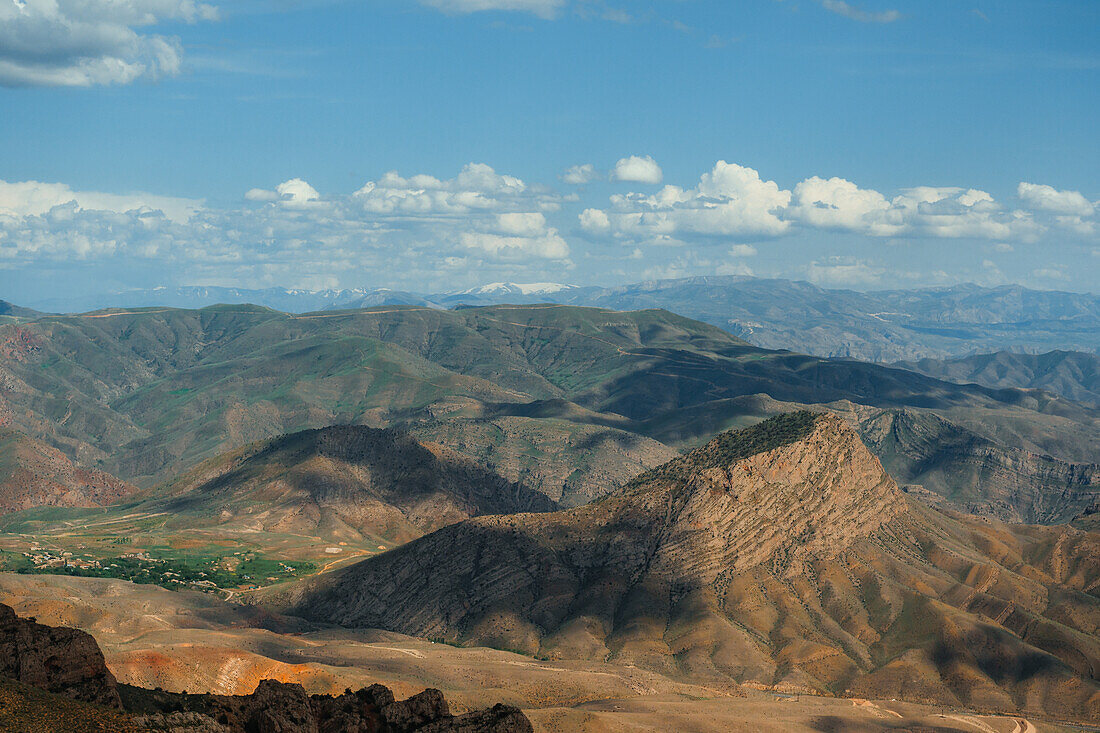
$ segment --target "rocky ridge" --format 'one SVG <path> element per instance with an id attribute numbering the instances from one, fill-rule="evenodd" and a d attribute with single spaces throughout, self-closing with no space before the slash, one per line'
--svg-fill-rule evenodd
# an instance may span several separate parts
<path id="1" fill-rule="evenodd" d="M 600 659 L 700 679 L 867 697 L 888 697 L 1001 711 L 1035 710 L 1068 718 L 1100 720 L 1100 640 L 1091 621 L 1100 611 L 1095 589 L 1100 579 L 1100 537 L 1066 527 L 1013 527 L 933 509 L 907 498 L 846 422 L 832 414 L 793 413 L 729 434 L 639 477 L 621 491 L 589 505 L 552 514 L 480 517 L 449 527 L 382 555 L 300 586 L 282 602 L 315 619 L 510 649 L 550 658 Z"/>

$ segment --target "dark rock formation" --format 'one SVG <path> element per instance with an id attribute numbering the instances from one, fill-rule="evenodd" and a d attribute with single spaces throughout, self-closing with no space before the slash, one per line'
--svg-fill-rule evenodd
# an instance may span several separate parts
<path id="1" fill-rule="evenodd" d="M 0 604 L 0 675 L 14 680 L 77 700 L 115 707 L 121 705 L 115 679 L 106 666 L 103 655 L 94 638 L 81 630 L 41 625 L 30 619 L 19 618 L 11 607 Z"/>
<path id="2" fill-rule="evenodd" d="M 124 685 L 121 690 L 125 707 L 135 713 L 138 725 L 146 729 L 196 732 L 219 731 L 258 733 L 442 733 L 448 732 L 525 733 L 533 729 L 521 710 L 503 705 L 459 716 L 452 716 L 440 690 L 429 689 L 403 701 L 396 701 L 392 692 L 382 685 L 375 685 L 338 696 L 320 695 L 308 696 L 301 685 L 263 680 L 252 694 L 239 696 L 197 695 L 152 691 Z"/>
<path id="3" fill-rule="evenodd" d="M 94 638 L 80 630 L 47 626 L 17 616 L 12 608 L 0 603 L 0 677 L 80 701 L 123 710 L 135 716 L 132 725 L 138 730 L 156 730 L 177 733 L 529 733 L 533 726 L 518 708 L 502 705 L 457 716 L 452 715 L 440 690 L 430 689 L 399 702 L 388 688 L 378 684 L 339 696 L 307 695 L 302 686 L 263 679 L 252 694 L 239 696 L 175 693 L 117 684 Z M 42 716 L 50 703 L 38 700 Z"/>

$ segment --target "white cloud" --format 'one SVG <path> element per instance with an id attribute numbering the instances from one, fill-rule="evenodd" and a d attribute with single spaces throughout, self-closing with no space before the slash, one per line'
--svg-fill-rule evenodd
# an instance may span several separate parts
<path id="1" fill-rule="evenodd" d="M 747 244 L 735 244 L 729 249 L 729 254 L 734 257 L 746 257 L 755 256 L 758 252 L 755 247 Z"/>
<path id="2" fill-rule="evenodd" d="M 279 184 L 276 188 L 276 193 L 280 195 L 280 200 L 286 203 L 296 205 L 302 205 L 319 200 L 320 196 L 319 192 L 306 182 L 299 178 L 294 178 Z"/>
<path id="3" fill-rule="evenodd" d="M 78 261 L 112 263 L 122 270 L 152 265 L 160 272 L 186 272 L 189 282 L 226 282 L 253 287 L 315 283 L 362 278 L 364 273 L 388 273 L 394 285 L 424 289 L 454 287 L 456 275 L 472 274 L 504 280 L 559 279 L 571 266 L 569 245 L 545 216 L 559 204 L 553 194 L 529 189 L 519 178 L 495 173 L 489 166 L 470 164 L 452 179 L 387 174 L 351 195 L 326 196 L 298 177 L 274 187 L 250 189 L 242 206 L 228 209 L 208 208 L 199 202 L 138 194 L 127 196 L 80 192 L 60 184 L 0 183 L 0 268 L 41 267 L 47 262 Z"/>
<path id="4" fill-rule="evenodd" d="M 469 164 L 453 179 L 443 180 L 427 175 L 417 175 L 406 179 L 395 172 L 386 173 L 377 181 L 370 181 L 353 194 L 353 199 L 369 212 L 377 214 L 401 214 L 416 215 L 439 214 L 461 214 L 478 211 L 491 211 L 525 206 L 544 207 L 551 203 L 549 199 L 528 193 L 528 188 L 523 181 L 515 177 L 498 174 L 486 164 Z"/>
<path id="5" fill-rule="evenodd" d="M 483 252 L 502 259 L 513 259 L 517 258 L 525 260 L 532 257 L 542 259 L 563 260 L 569 257 L 570 250 L 564 239 L 560 237 L 555 229 L 550 229 L 540 236 L 504 236 L 496 234 L 467 232 L 462 234 L 460 240 L 464 247 Z"/>
<path id="6" fill-rule="evenodd" d="M 581 227 L 585 230 L 594 233 L 600 233 L 609 231 L 611 227 L 610 219 L 603 210 L 589 208 L 584 210 L 579 216 L 579 222 Z"/>
<path id="7" fill-rule="evenodd" d="M 611 196 L 611 211 L 605 212 L 612 231 L 620 237 L 645 240 L 650 243 L 682 244 L 681 238 L 687 236 L 722 237 L 774 237 L 787 232 L 791 225 L 777 216 L 790 203 L 791 193 L 781 189 L 774 181 L 763 181 L 755 170 L 720 160 L 711 171 L 701 176 L 699 184 L 691 190 L 668 185 L 652 196 L 636 193 Z M 589 220 L 598 221 L 596 214 L 591 214 Z"/>
<path id="8" fill-rule="evenodd" d="M 185 221 L 201 206 L 201 201 L 142 193 L 123 195 L 85 191 L 75 191 L 65 184 L 32 181 L 10 182 L 0 180 L 0 216 L 21 217 L 43 215 L 55 207 L 74 202 L 78 210 L 93 210 L 120 213 L 136 210 L 154 210 L 163 212 L 170 220 Z"/>
<path id="9" fill-rule="evenodd" d="M 546 230 L 547 223 L 544 214 L 536 212 L 510 212 L 497 215 L 497 230 L 502 233 L 508 235 L 532 237 L 542 235 Z"/>
<path id="10" fill-rule="evenodd" d="M 1029 235 L 1034 228 L 1031 218 L 1024 212 L 1012 212 L 1006 216 L 988 193 L 976 190 L 945 187 L 917 187 L 906 190 L 892 200 L 890 216 L 902 224 L 906 232 L 948 238 L 969 237 L 1001 239 Z"/>
<path id="11" fill-rule="evenodd" d="M 1095 205 L 1079 192 L 1071 190 L 1060 190 L 1048 185 L 1021 182 L 1018 186 L 1017 192 L 1020 199 L 1032 208 L 1059 214 L 1081 217 L 1089 217 L 1095 213 Z"/>
<path id="12" fill-rule="evenodd" d="M 563 182 L 572 185 L 583 185 L 599 178 L 601 176 L 592 164 L 585 164 L 571 166 L 562 176 Z"/>
<path id="13" fill-rule="evenodd" d="M 754 275 L 754 270 L 743 263 L 737 262 L 720 264 L 716 269 L 716 274 L 721 275 L 725 275 L 746 276 L 750 277 Z"/>
<path id="14" fill-rule="evenodd" d="M 182 51 L 178 38 L 140 33 L 136 29 L 146 28 L 170 21 L 193 23 L 218 18 L 214 6 L 189 0 L 123 0 L 90 2 L 86 0 L 0 0 L 0 86 L 85 86 L 129 83 L 139 78 L 155 78 L 178 73 L 182 62 Z"/>
<path id="15" fill-rule="evenodd" d="M 891 222 L 888 213 L 892 206 L 881 193 L 868 189 L 861 189 L 852 182 L 836 177 L 827 180 L 814 176 L 799 183 L 794 189 L 795 203 L 791 213 L 803 223 L 816 228 L 858 230 L 871 234 L 890 236 L 896 234 L 900 229 L 899 223 Z"/>
<path id="16" fill-rule="evenodd" d="M 629 156 L 618 161 L 611 172 L 612 180 L 624 182 L 632 182 L 650 184 L 659 184 L 663 178 L 662 170 L 655 160 L 649 156 Z"/>
<path id="17" fill-rule="evenodd" d="M 1057 267 L 1046 267 L 1033 270 L 1031 274 L 1035 277 L 1049 280 L 1066 281 L 1070 279 L 1062 270 Z"/>
<path id="18" fill-rule="evenodd" d="M 246 200 L 257 202 L 276 202 L 284 206 L 292 208 L 302 208 L 321 204 L 321 197 L 318 191 L 307 182 L 300 178 L 293 178 L 279 184 L 274 191 L 257 188 L 250 189 L 245 195 Z"/>
<path id="19" fill-rule="evenodd" d="M 553 18 L 564 5 L 566 0 L 420 0 L 421 4 L 450 13 L 463 14 L 486 11 L 519 11 L 528 12 L 543 18 Z"/>
<path id="20" fill-rule="evenodd" d="M 948 187 L 918 187 L 907 189 L 891 200 L 873 189 L 862 189 L 852 182 L 839 178 L 823 179 L 815 176 L 799 183 L 795 188 L 795 204 L 787 213 L 789 218 L 811 228 L 847 230 L 873 236 L 913 235 L 952 238 L 1025 238 L 1034 236 L 1040 228 L 1028 213 L 1021 211 L 1005 212 L 989 193 L 979 190 Z"/>
<path id="21" fill-rule="evenodd" d="M 875 11 L 868 11 L 850 4 L 842 0 L 821 0 L 821 4 L 828 10 L 856 21 L 868 23 L 892 23 L 902 18 L 901 14 L 898 10 Z"/>

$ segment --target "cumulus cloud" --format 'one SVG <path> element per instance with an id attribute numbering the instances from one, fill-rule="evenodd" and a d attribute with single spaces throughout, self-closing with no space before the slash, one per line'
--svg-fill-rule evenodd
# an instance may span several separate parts
<path id="1" fill-rule="evenodd" d="M 507 259 L 519 258 L 525 260 L 531 257 L 543 259 L 562 260 L 568 258 L 570 250 L 567 244 L 554 229 L 550 229 L 544 234 L 533 236 L 506 236 L 489 233 L 478 233 L 468 232 L 461 235 L 461 243 L 466 248 L 483 252 L 498 258 Z"/>
<path id="2" fill-rule="evenodd" d="M 725 237 L 774 237 L 787 232 L 791 225 L 777 215 L 790 203 L 791 193 L 781 189 L 775 182 L 762 180 L 755 170 L 720 160 L 711 171 L 703 175 L 695 188 L 685 189 L 668 185 L 652 196 L 636 193 L 612 196 L 610 209 L 601 216 L 593 211 L 582 215 L 582 224 L 601 225 L 606 218 L 607 229 L 620 237 L 657 243 L 680 244 L 684 236 Z M 592 226 L 585 226 L 590 231 L 596 231 Z"/>
<path id="3" fill-rule="evenodd" d="M 1065 281 L 1070 280 L 1066 273 L 1057 267 L 1045 267 L 1033 270 L 1031 274 L 1035 277 L 1047 280 Z"/>
<path id="4" fill-rule="evenodd" d="M 1035 209 L 1066 215 L 1081 217 L 1089 217 L 1095 213 L 1096 206 L 1078 191 L 1056 189 L 1052 186 L 1025 182 L 1021 182 L 1018 186 L 1017 192 L 1020 199 L 1027 205 Z"/>
<path id="5" fill-rule="evenodd" d="M 0 183 L 0 267 L 40 266 L 49 261 L 118 261 L 132 267 L 145 260 L 160 269 L 185 269 L 192 282 L 234 281 L 240 285 L 289 284 L 301 287 L 361 271 L 390 273 L 395 284 L 424 288 L 434 278 L 435 288 L 453 285 L 453 274 L 441 282 L 442 273 L 471 269 L 484 274 L 499 273 L 505 278 L 562 273 L 571 266 L 569 245 L 545 216 L 560 205 L 556 196 L 481 164 L 469 164 L 450 180 L 422 175 L 385 174 L 349 195 L 324 195 L 302 178 L 292 178 L 274 187 L 250 189 L 241 207 L 211 208 L 194 201 L 142 195 L 120 196 L 75 191 L 61 184 Z"/>
<path id="6" fill-rule="evenodd" d="M 867 23 L 890 23 L 901 19 L 901 14 L 898 10 L 874 11 L 868 11 L 850 4 L 842 0 L 821 0 L 822 6 L 832 12 L 857 21 Z"/>
<path id="7" fill-rule="evenodd" d="M 191 23 L 217 19 L 217 11 L 213 6 L 191 0 L 138 0 L 90 2 L 86 0 L 4 0 L 0 5 L 0 86 L 85 86 L 129 83 L 140 78 L 155 78 L 178 73 L 182 60 L 181 44 L 177 38 L 138 31 L 170 21 Z"/>
<path id="8" fill-rule="evenodd" d="M 592 164 L 585 164 L 571 166 L 562 176 L 563 182 L 572 185 L 583 185 L 599 178 L 601 176 Z"/>
<path id="9" fill-rule="evenodd" d="M 659 184 L 663 178 L 662 170 L 655 160 L 649 156 L 629 156 L 618 161 L 611 172 L 611 178 L 616 181 L 652 184 Z"/>
<path id="10" fill-rule="evenodd" d="M 553 18 L 565 4 L 566 0 L 420 0 L 421 4 L 449 13 L 464 14 L 486 11 L 519 11 L 528 12 L 543 18 Z"/>
<path id="11" fill-rule="evenodd" d="M 986 191 L 953 187 L 917 187 L 906 189 L 891 199 L 872 189 L 862 189 L 852 182 L 841 178 L 823 179 L 815 176 L 799 183 L 795 188 L 794 204 L 788 212 L 790 218 L 806 227 L 844 230 L 875 236 L 917 235 L 921 236 L 995 238 L 1024 237 L 1032 235 L 1038 230 L 1031 216 L 1021 211 L 1006 212 Z"/>
<path id="12" fill-rule="evenodd" d="M 379 214 L 401 214 L 416 215 L 439 214 L 463 214 L 480 211 L 491 211 L 505 208 L 514 210 L 525 207 L 552 209 L 558 205 L 555 197 L 548 197 L 529 192 L 526 184 L 517 177 L 498 174 L 490 166 L 483 164 L 469 164 L 453 179 L 441 180 L 429 175 L 417 175 L 406 179 L 396 172 L 388 172 L 376 181 L 368 182 L 351 197 L 368 212 Z"/>
<path id="13" fill-rule="evenodd" d="M 579 216 L 579 222 L 581 227 L 585 230 L 592 233 L 601 233 L 609 231 L 611 227 L 611 223 L 607 214 L 603 210 L 589 208 L 584 210 Z"/>
<path id="14" fill-rule="evenodd" d="M 0 180 L 0 215 L 16 218 L 42 215 L 59 206 L 73 204 L 76 211 L 88 210 L 121 213 L 132 211 L 159 211 L 172 221 L 186 221 L 201 205 L 201 201 L 142 193 L 123 195 L 85 191 L 76 191 L 64 184 L 33 181 L 11 182 Z"/>
<path id="15" fill-rule="evenodd" d="M 890 221 L 889 213 L 891 205 L 880 192 L 859 188 L 855 183 L 836 177 L 827 180 L 815 176 L 798 183 L 794 190 L 795 204 L 791 213 L 806 225 L 826 229 L 863 230 L 870 234 L 893 235 L 900 229 L 899 224 Z"/>

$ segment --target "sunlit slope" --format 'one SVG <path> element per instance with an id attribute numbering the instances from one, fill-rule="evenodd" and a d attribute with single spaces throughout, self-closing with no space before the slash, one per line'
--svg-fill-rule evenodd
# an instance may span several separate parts
<path id="1" fill-rule="evenodd" d="M 1035 710 L 1059 717 L 1100 718 L 1100 642 L 1096 630 L 1100 537 L 1067 528 L 1012 527 L 932 510 L 905 497 L 847 424 L 836 417 L 794 413 L 737 433 L 723 434 L 705 446 L 640 477 L 620 492 L 578 509 L 548 514 L 480 518 L 460 523 L 303 586 L 286 598 L 290 607 L 319 620 L 513 649 L 554 658 L 608 659 L 696 679 L 723 679 L 868 697 L 891 697 L 994 710 Z"/>

